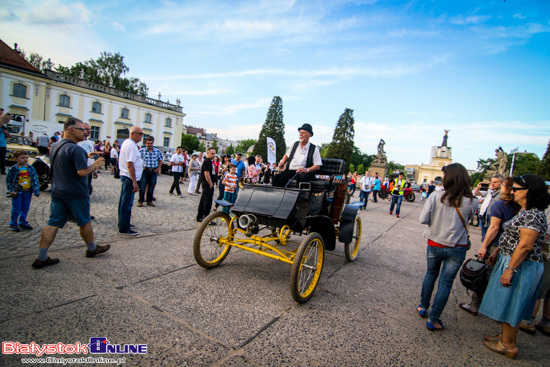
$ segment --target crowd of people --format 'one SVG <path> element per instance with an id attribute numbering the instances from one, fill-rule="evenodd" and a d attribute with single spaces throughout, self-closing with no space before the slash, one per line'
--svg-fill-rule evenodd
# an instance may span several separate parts
<path id="1" fill-rule="evenodd" d="M 415 312 L 427 319 L 426 328 L 431 331 L 445 330 L 440 318 L 447 303 L 452 286 L 471 246 L 468 225 L 476 212 L 479 214 L 482 240 L 478 255 L 491 269 L 486 290 L 473 293 L 467 302 L 460 303 L 459 307 L 474 317 L 480 313 L 501 323 L 501 332 L 497 335 L 487 335 L 483 341 L 487 348 L 511 358 L 516 358 L 518 330 L 534 333 L 536 329 L 550 336 L 550 284 L 548 210 L 550 195 L 543 179 L 531 174 L 514 177 L 492 176 L 487 192 L 481 183 L 473 190 L 467 170 L 460 163 L 452 163 L 442 168 L 443 179 L 439 190 L 432 182 L 421 189 L 426 193 L 420 223 L 428 226 L 423 234 L 427 239 L 427 270 L 421 287 L 420 300 Z M 42 231 L 37 259 L 31 264 L 36 269 L 59 263 L 47 255 L 58 230 L 69 220 L 74 220 L 87 247 L 85 256 L 93 257 L 109 250 L 110 245 L 95 245 L 90 212 L 93 174 L 103 167 L 121 180 L 118 214 L 118 230 L 121 235 L 137 235 L 131 220 L 135 192 L 139 193 L 138 206 L 155 206 L 154 190 L 164 157 L 150 136 L 142 147 L 143 131 L 139 126 L 131 126 L 128 137 L 122 144 L 88 140 L 91 126 L 75 118 L 67 118 L 62 136 L 56 143 L 48 147 L 52 176 L 50 216 L 47 226 Z M 311 125 L 305 124 L 299 128 L 299 139 L 285 154 L 279 164 L 264 164 L 260 156 L 250 156 L 244 162 L 239 151 L 232 160 L 229 155 L 218 156 L 214 148 L 190 154 L 179 146 L 169 159 L 173 181 L 168 193 L 183 197 L 179 185 L 189 178 L 188 195 L 201 194 L 196 219 L 199 223 L 221 204 L 227 214 L 238 195 L 240 178 L 250 183 L 283 186 L 289 178 L 308 181 L 322 166 L 318 147 L 308 142 L 313 133 Z M 29 230 L 34 227 L 26 220 L 32 197 L 41 195 L 36 172 L 28 163 L 27 152 L 17 151 L 14 155 L 17 163 L 9 169 L 6 178 L 8 193 L 12 200 L 10 227 L 12 231 Z M 389 213 L 399 215 L 404 192 L 411 185 L 402 173 L 390 180 L 383 181 L 376 171 L 373 178 L 368 171 L 359 179 L 356 172 L 349 175 L 348 195 L 353 196 L 358 182 L 360 191 L 360 209 L 365 210 L 369 199 L 377 203 L 377 194 L 383 189 L 392 195 Z M 535 319 L 542 304 L 542 319 L 536 324 Z M 217 203 L 212 207 L 216 185 L 218 186 Z M 284 173 L 273 175 L 278 168 Z M 7 118 L 2 114 L 0 122 Z"/>

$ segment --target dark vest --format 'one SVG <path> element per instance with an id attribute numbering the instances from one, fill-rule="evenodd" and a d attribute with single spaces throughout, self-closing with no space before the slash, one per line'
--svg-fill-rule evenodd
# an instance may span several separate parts
<path id="1" fill-rule="evenodd" d="M 313 155 L 315 151 L 316 147 L 314 144 L 310 143 L 310 145 L 306 162 L 306 168 L 313 166 Z M 288 166 L 286 167 L 290 167 L 290 163 L 291 163 L 299 144 L 299 141 L 296 141 L 294 144 L 290 154 L 290 156 L 288 160 Z"/>

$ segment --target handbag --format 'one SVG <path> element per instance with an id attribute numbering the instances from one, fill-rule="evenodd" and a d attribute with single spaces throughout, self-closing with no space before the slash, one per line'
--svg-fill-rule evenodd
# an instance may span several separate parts
<path id="1" fill-rule="evenodd" d="M 467 289 L 475 292 L 481 295 L 485 290 L 487 286 L 488 282 L 488 267 L 482 259 L 477 258 L 469 258 L 463 265 L 460 271 L 460 278 L 461 282 Z"/>

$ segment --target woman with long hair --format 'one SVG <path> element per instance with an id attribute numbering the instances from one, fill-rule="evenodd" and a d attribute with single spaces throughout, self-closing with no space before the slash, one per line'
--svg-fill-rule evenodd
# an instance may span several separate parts
<path id="1" fill-rule="evenodd" d="M 496 259 L 499 240 L 504 230 L 504 224 L 515 216 L 521 208 L 514 200 L 514 196 L 512 192 L 513 178 L 507 176 L 501 185 L 500 194 L 501 200 L 495 202 L 487 219 L 489 225 L 481 247 L 478 254 L 481 259 L 486 259 L 490 254 L 492 258 Z M 470 303 L 463 303 L 459 304 L 460 308 L 475 316 L 478 314 L 479 308 L 483 297 L 483 293 L 472 292 Z M 491 264 L 491 260 L 487 259 L 487 263 Z"/>
<path id="2" fill-rule="evenodd" d="M 500 238 L 498 258 L 491 277 L 480 308 L 481 313 L 501 323 L 501 333 L 496 336 L 486 336 L 484 342 L 486 347 L 515 360 L 519 350 L 516 345 L 519 322 L 523 319 L 527 319 L 531 317 L 539 290 L 544 268 L 542 250 L 548 226 L 544 210 L 550 205 L 550 197 L 543 179 L 535 175 L 529 174 L 518 177 L 514 177 L 512 190 L 515 200 L 521 207 L 519 213 L 504 225 L 504 232 Z"/>
<path id="3" fill-rule="evenodd" d="M 458 163 L 453 163 L 442 168 L 443 174 L 443 186 L 444 190 L 436 192 L 427 199 L 420 217 L 420 223 L 429 225 L 423 235 L 428 238 L 427 255 L 427 271 L 422 286 L 421 301 L 416 310 L 422 318 L 428 317 L 426 326 L 429 331 L 444 330 L 443 324 L 439 318 L 447 302 L 453 282 L 465 258 L 469 243 L 467 224 L 473 216 L 478 205 L 478 201 L 473 195 L 470 189 L 471 180 L 464 166 Z M 439 276 L 439 283 L 430 312 L 428 312 L 435 283 Z"/>

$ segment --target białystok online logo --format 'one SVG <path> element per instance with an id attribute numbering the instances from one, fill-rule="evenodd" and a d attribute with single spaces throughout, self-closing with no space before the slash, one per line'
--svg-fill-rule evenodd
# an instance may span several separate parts
<path id="1" fill-rule="evenodd" d="M 112 344 L 104 337 L 92 337 L 89 344 L 83 344 L 79 342 L 72 344 L 57 343 L 55 344 L 38 344 L 33 341 L 29 344 L 25 344 L 17 342 L 7 341 L 2 342 L 2 354 L 32 354 L 39 356 L 46 354 L 147 354 L 147 344 Z"/>

